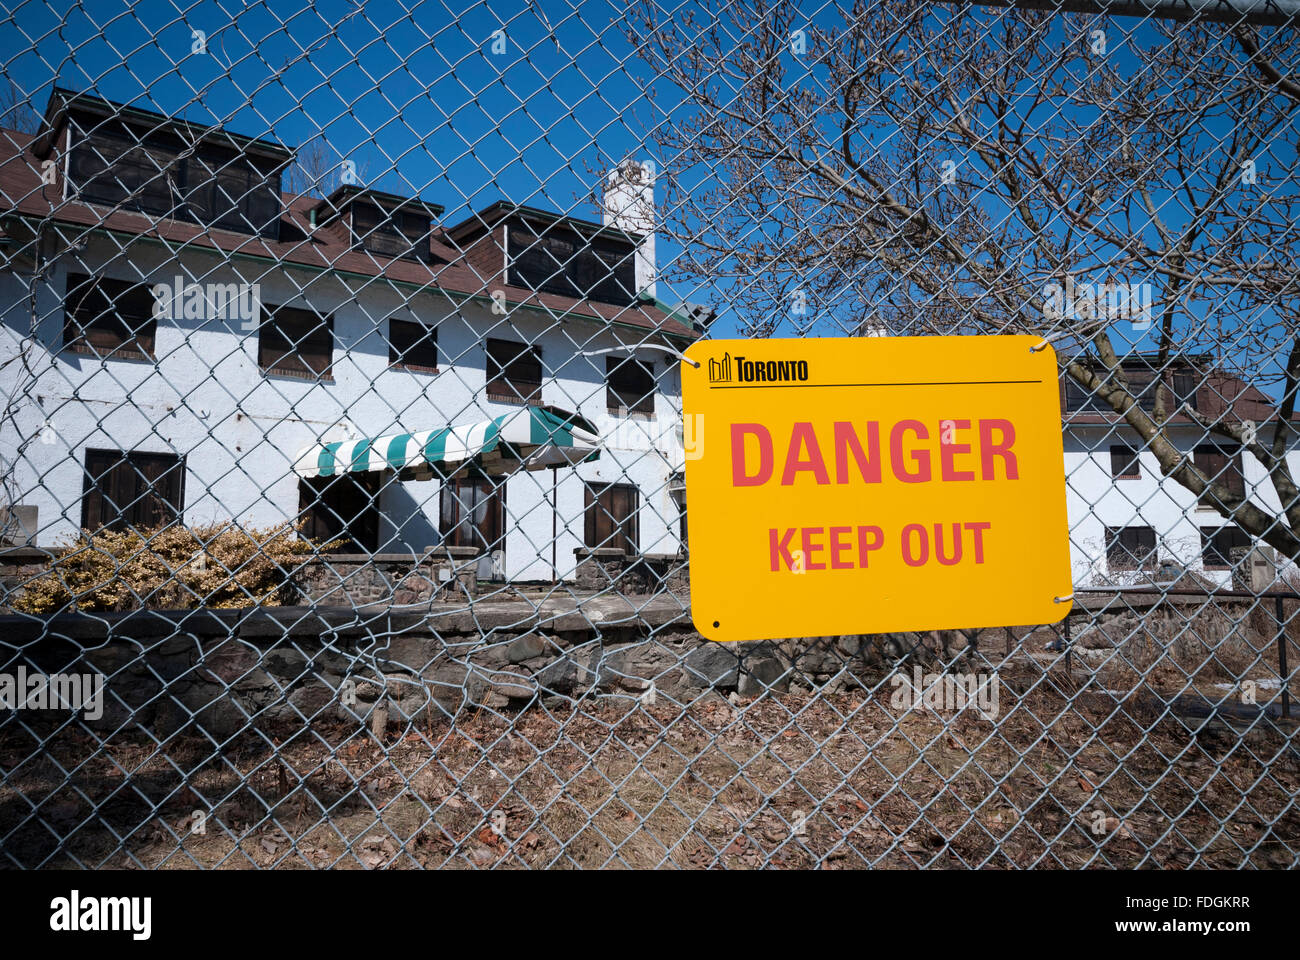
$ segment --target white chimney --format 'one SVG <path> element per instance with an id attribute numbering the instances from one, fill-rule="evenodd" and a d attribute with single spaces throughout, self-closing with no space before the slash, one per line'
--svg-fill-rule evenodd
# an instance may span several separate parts
<path id="1" fill-rule="evenodd" d="M 656 293 L 655 233 L 656 217 L 654 194 L 655 167 L 651 162 L 642 163 L 629 158 L 608 174 L 604 199 L 603 223 L 634 234 L 645 235 L 635 254 L 635 279 L 638 294 L 654 297 Z"/>

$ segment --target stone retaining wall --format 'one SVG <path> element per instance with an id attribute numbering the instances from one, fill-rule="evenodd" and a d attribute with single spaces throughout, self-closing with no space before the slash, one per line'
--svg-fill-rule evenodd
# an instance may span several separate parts
<path id="1" fill-rule="evenodd" d="M 669 592 L 684 596 L 689 594 L 689 561 L 685 554 L 628 554 L 618 549 L 581 547 L 574 550 L 577 563 L 574 584 L 577 589 L 596 591 L 610 590 L 627 594 L 653 594 Z"/>
<path id="2" fill-rule="evenodd" d="M 434 549 L 420 558 L 410 554 L 321 554 L 308 560 L 295 575 L 294 580 L 304 601 L 337 606 L 358 605 L 386 601 L 398 604 L 425 603 L 436 600 L 472 596 L 477 584 L 477 559 L 481 552 L 477 548 L 445 546 Z"/>
<path id="3" fill-rule="evenodd" d="M 901 660 L 960 662 L 973 636 L 995 663 L 1004 652 L 1005 631 L 843 636 L 732 644 L 709 642 L 694 631 L 684 599 L 666 594 L 650 598 L 611 595 L 539 603 L 479 601 L 470 609 L 463 601 L 406 608 L 388 603 L 351 607 L 275 607 L 243 610 L 139 611 L 117 614 L 64 614 L 46 619 L 24 616 L 0 616 L 0 634 L 6 639 L 0 672 L 13 675 L 19 666 L 48 673 L 98 671 L 106 676 L 106 708 L 95 728 L 143 727 L 156 737 L 201 730 L 221 742 L 243 729 L 300 729 L 312 720 L 350 718 L 363 723 L 382 702 L 392 721 L 485 708 L 511 710 L 587 696 L 615 697 L 632 706 L 644 695 L 686 703 L 709 691 L 755 697 L 768 691 L 805 693 L 874 684 Z M 1075 642 L 1085 622 L 1120 643 L 1142 629 L 1154 606 L 1127 599 L 1120 605 L 1076 605 Z M 1013 643 L 1039 653 L 1051 629 L 1020 629 Z M 1172 612 L 1163 604 L 1159 615 L 1200 626 L 1192 603 Z M 23 723 L 66 723 L 68 713 L 39 714 L 25 710 Z M 1223 604 L 1216 615 L 1242 616 L 1251 601 Z"/>
<path id="4" fill-rule="evenodd" d="M 46 572 L 53 555 L 49 550 L 33 547 L 12 547 L 0 549 L 0 610 L 7 610 L 12 602 L 22 595 L 24 591 L 23 584 Z"/>

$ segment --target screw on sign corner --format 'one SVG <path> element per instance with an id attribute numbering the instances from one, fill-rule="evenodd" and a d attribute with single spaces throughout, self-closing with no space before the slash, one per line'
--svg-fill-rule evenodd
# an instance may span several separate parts
<path id="1" fill-rule="evenodd" d="M 715 620 L 714 622 L 713 620 L 713 627 L 715 628 L 719 628 L 720 626 L 720 622 Z"/>

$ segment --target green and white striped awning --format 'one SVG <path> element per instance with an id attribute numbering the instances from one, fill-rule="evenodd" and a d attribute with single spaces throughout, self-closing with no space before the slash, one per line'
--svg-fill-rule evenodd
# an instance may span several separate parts
<path id="1" fill-rule="evenodd" d="M 295 472 L 302 477 L 334 476 L 342 473 L 393 470 L 413 471 L 414 478 L 427 479 L 437 474 L 452 475 L 472 460 L 477 468 L 490 475 L 503 475 L 523 469 L 532 470 L 598 459 L 600 439 L 596 428 L 584 418 L 556 407 L 532 406 L 490 420 L 426 431 L 319 444 L 303 449 L 295 459 Z"/>

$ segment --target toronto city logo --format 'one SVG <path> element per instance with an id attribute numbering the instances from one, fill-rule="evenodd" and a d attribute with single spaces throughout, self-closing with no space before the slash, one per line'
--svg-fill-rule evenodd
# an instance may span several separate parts
<path id="1" fill-rule="evenodd" d="M 709 378 L 710 382 L 728 382 L 732 380 L 731 369 L 731 359 L 728 353 L 724 353 L 722 359 L 710 359 L 708 363 Z"/>
<path id="2" fill-rule="evenodd" d="M 738 355 L 734 360 L 734 381 L 746 383 L 765 382 L 786 382 L 807 381 L 809 377 L 809 367 L 807 361 L 784 360 L 752 361 Z M 733 382 L 733 360 L 728 353 L 724 353 L 721 359 L 709 359 L 709 382 Z"/>

